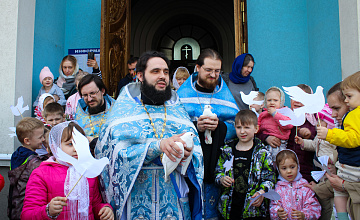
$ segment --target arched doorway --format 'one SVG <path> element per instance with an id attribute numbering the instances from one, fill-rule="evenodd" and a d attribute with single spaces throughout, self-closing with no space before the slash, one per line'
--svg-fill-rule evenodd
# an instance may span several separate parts
<path id="1" fill-rule="evenodd" d="M 167 56 L 171 62 L 170 70 L 171 72 L 180 66 L 187 67 L 190 72 L 192 72 L 195 66 L 195 62 L 202 49 L 208 48 L 212 48 L 218 51 L 218 43 L 215 38 L 218 36 L 203 28 L 194 24 L 188 23 L 190 24 L 185 24 L 173 26 L 169 29 L 159 30 L 156 37 L 154 37 L 153 47 L 167 55 Z M 170 24 L 173 22 L 169 22 Z"/>
<path id="2" fill-rule="evenodd" d="M 195 0 L 173 1 L 161 0 L 155 1 L 139 0 L 125 1 L 103 0 L 102 9 L 102 38 L 101 48 L 102 58 L 106 61 L 101 63 L 108 66 L 102 66 L 102 70 L 105 70 L 105 81 L 112 91 L 117 88 L 112 88 L 127 72 L 125 64 L 130 55 L 136 56 L 140 56 L 143 52 L 151 50 L 159 50 L 164 52 L 172 62 L 171 69 L 173 70 L 178 66 L 187 66 L 190 68 L 194 66 L 194 60 L 198 59 L 194 55 L 189 59 L 176 59 L 175 54 L 177 53 L 175 45 L 181 40 L 185 42 L 180 48 L 186 44 L 191 47 L 191 39 L 199 44 L 199 49 L 212 48 L 220 52 L 223 58 L 223 70 L 227 72 L 231 71 L 231 66 L 234 59 L 240 53 L 245 51 L 240 48 L 245 47 L 243 43 L 246 36 L 243 32 L 246 15 L 245 12 L 246 7 L 245 0 L 224 1 L 210 0 Z M 110 55 L 119 58 L 116 62 L 110 60 L 111 58 L 109 53 L 111 48 L 120 48 L 119 55 Z M 110 45 L 109 42 L 119 42 L 118 46 Z M 114 41 L 113 38 L 118 38 L 118 41 Z M 193 52 L 195 48 L 191 48 Z"/>

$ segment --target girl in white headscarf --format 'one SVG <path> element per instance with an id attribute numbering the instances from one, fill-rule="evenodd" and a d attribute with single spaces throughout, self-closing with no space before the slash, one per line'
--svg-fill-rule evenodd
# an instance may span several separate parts
<path id="1" fill-rule="evenodd" d="M 55 102 L 55 100 L 54 96 L 49 93 L 45 93 L 41 95 L 39 99 L 38 106 L 36 106 L 34 111 L 35 113 L 35 117 L 40 120 L 44 123 L 46 123 L 44 118 L 42 114 L 42 113 L 46 105 L 50 103 Z"/>
<path id="2" fill-rule="evenodd" d="M 80 178 L 81 174 L 76 171 L 74 167 L 70 164 L 60 160 L 58 154 L 60 150 L 77 159 L 78 155 L 72 143 L 72 132 L 74 128 L 85 135 L 83 130 L 77 123 L 68 121 L 58 124 L 51 129 L 49 136 L 49 145 L 53 156 L 43 163 L 36 169 L 32 173 L 27 184 L 23 209 L 21 215 L 21 219 L 49 219 L 47 218 L 56 219 L 114 219 L 113 211 L 109 204 L 103 203 L 99 190 L 97 178 Z"/>
<path id="3" fill-rule="evenodd" d="M 275 191 L 280 194 L 281 198 L 279 201 L 272 200 L 270 206 L 270 213 L 271 219 L 318 219 L 321 214 L 321 207 L 315 196 L 315 193 L 309 188 L 305 186 L 309 183 L 304 179 L 300 173 L 300 168 L 298 158 L 294 151 L 286 149 L 279 152 L 276 157 L 276 166 L 279 173 L 278 181 L 275 187 Z"/>

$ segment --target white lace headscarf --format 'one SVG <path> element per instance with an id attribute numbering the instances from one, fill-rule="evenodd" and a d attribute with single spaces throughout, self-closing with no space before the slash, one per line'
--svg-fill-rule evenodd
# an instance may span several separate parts
<path id="1" fill-rule="evenodd" d="M 180 86 L 178 82 L 177 81 L 176 76 L 179 69 L 185 69 L 189 75 L 190 76 L 188 69 L 185 67 L 181 66 L 179 67 L 175 70 L 175 71 L 173 75 L 173 80 L 172 78 L 173 85 L 176 90 L 178 90 Z"/>
<path id="2" fill-rule="evenodd" d="M 82 177 L 69 196 L 67 200 L 68 216 L 66 216 L 66 219 L 76 220 L 81 219 L 88 219 L 89 197 L 89 186 L 87 178 Z M 49 142 L 50 148 L 57 162 L 63 165 L 68 166 L 67 174 L 64 185 L 64 192 L 65 196 L 69 193 L 81 176 L 75 169 L 72 165 L 60 160 L 57 153 L 61 150 L 61 142 L 63 130 L 68 127 L 70 122 L 77 123 L 72 121 L 67 121 L 54 126 L 51 130 L 49 134 Z"/>
<path id="3" fill-rule="evenodd" d="M 53 99 L 55 103 L 55 99 L 53 95 L 49 93 L 46 93 L 42 94 L 39 98 L 38 107 L 41 112 L 44 110 L 44 106 L 43 105 L 46 98 L 50 96 L 50 97 L 54 98 Z"/>

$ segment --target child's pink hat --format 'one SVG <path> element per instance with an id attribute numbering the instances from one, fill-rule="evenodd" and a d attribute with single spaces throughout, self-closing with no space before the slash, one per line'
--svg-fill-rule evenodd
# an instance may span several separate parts
<path id="1" fill-rule="evenodd" d="M 41 71 L 39 77 L 41 84 L 43 80 L 47 77 L 51 77 L 54 82 L 54 76 L 50 70 L 46 65 Z"/>
<path id="2" fill-rule="evenodd" d="M 330 129 L 334 128 L 335 127 L 335 123 L 334 118 L 331 117 L 332 113 L 332 111 L 328 104 L 326 103 L 323 109 L 319 112 L 318 111 L 319 117 L 319 118 L 327 123 L 327 128 Z"/>

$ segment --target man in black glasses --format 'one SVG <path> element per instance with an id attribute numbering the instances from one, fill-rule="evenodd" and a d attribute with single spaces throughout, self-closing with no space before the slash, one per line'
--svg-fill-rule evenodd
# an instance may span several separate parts
<path id="1" fill-rule="evenodd" d="M 220 147 L 224 146 L 224 141 L 232 139 L 236 137 L 234 125 L 234 120 L 238 110 L 236 103 L 229 89 L 220 75 L 221 71 L 222 59 L 220 55 L 217 51 L 210 49 L 205 49 L 200 54 L 196 62 L 196 72 L 189 77 L 191 78 L 184 82 L 177 92 L 185 108 L 198 131 L 204 158 L 204 193 L 205 197 L 204 208 L 204 219 L 210 219 L 218 217 L 217 210 L 217 203 L 219 196 L 219 188 L 215 185 L 214 172 L 220 153 Z M 205 116 L 203 111 L 210 108 L 213 114 Z"/>
<path id="2" fill-rule="evenodd" d="M 87 136 L 91 138 L 88 139 L 91 140 L 98 137 L 102 126 L 106 122 L 106 117 L 112 104 L 114 103 L 114 99 L 107 94 L 107 90 L 103 82 L 100 77 L 94 74 L 90 74 L 83 77 L 79 83 L 78 88 L 81 98 L 78 102 L 74 120 L 75 119 L 78 123 L 84 130 Z"/>

